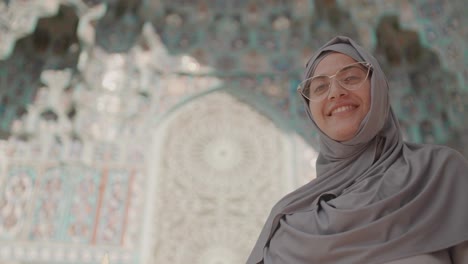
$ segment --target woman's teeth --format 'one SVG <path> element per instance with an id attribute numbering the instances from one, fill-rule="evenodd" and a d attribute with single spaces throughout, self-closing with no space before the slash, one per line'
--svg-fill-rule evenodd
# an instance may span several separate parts
<path id="1" fill-rule="evenodd" d="M 338 113 L 350 110 L 355 108 L 355 106 L 354 106 L 348 105 L 350 106 L 342 106 L 335 109 L 331 112 L 332 115 Z"/>

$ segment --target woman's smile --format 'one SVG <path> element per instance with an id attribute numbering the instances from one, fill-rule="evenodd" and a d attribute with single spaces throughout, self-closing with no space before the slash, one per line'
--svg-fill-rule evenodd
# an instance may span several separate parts
<path id="1" fill-rule="evenodd" d="M 345 105 L 343 106 L 338 106 L 333 108 L 330 113 L 329 116 L 336 116 L 337 114 L 341 114 L 350 112 L 358 107 L 354 105 Z"/>

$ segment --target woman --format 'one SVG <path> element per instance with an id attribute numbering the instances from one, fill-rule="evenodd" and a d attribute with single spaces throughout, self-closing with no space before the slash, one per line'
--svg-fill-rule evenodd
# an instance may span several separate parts
<path id="1" fill-rule="evenodd" d="M 443 146 L 422 145 L 403 142 L 398 122 L 389 104 L 388 85 L 384 75 L 376 59 L 347 37 L 336 37 L 320 48 L 307 64 L 304 81 L 299 88 L 309 116 L 320 135 L 320 153 L 316 164 L 318 178 L 286 196 L 275 205 L 248 260 L 247 264 L 303 264 L 307 263 L 334 264 L 417 264 L 468 263 L 468 162 L 458 152 Z"/>

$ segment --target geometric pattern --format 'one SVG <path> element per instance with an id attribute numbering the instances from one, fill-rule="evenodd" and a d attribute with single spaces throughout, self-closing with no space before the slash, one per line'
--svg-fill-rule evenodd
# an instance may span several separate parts
<path id="1" fill-rule="evenodd" d="M 135 187 L 135 175 L 127 170 L 106 169 L 99 171 L 81 166 L 66 165 L 42 166 L 33 166 L 27 167 L 12 163 L 6 171 L 7 177 L 3 179 L 0 201 L 0 235 L 2 247 L 0 254 L 2 260 L 12 259 L 25 261 L 38 260 L 47 263 L 62 263 L 69 261 L 84 263 L 97 262 L 107 252 L 106 248 L 118 247 L 122 249 L 118 255 L 114 253 L 111 257 L 118 263 L 128 261 L 133 254 L 131 250 L 138 241 L 134 241 L 135 236 L 139 230 L 131 230 L 132 221 L 138 221 L 131 212 L 137 208 L 134 197 L 130 196 L 132 191 Z"/>

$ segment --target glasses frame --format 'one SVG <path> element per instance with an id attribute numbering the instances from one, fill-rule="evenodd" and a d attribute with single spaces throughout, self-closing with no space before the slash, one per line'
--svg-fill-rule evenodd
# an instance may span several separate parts
<path id="1" fill-rule="evenodd" d="M 368 78 L 373 68 L 371 64 L 367 62 L 363 61 L 360 62 L 357 62 L 346 65 L 336 71 L 336 73 L 332 75 L 317 75 L 306 79 L 299 84 L 297 89 L 303 97 L 310 101 L 317 102 L 321 101 L 322 100 L 327 97 L 330 92 L 330 90 L 332 82 L 330 81 L 328 89 L 328 91 L 321 96 L 315 99 L 311 99 L 303 93 L 303 84 L 310 81 L 315 78 L 320 77 L 328 77 L 329 79 L 330 80 L 336 76 L 340 71 L 346 68 L 351 66 L 360 64 L 361 65 L 367 69 L 367 73 L 365 78 L 363 82 L 357 88 L 353 89 L 349 89 L 342 86 L 338 80 L 339 85 L 343 88 L 347 90 L 356 90 L 360 89 Z"/>

